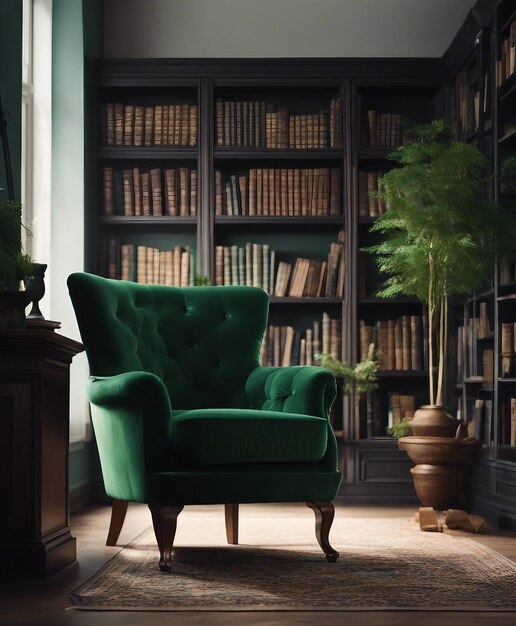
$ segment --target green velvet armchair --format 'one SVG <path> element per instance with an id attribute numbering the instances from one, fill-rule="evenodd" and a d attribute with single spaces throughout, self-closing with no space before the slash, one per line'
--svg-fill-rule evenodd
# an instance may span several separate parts
<path id="1" fill-rule="evenodd" d="M 225 504 L 227 542 L 238 543 L 238 503 L 288 502 L 305 501 L 316 514 L 316 537 L 329 562 L 339 557 L 328 541 L 334 514 L 333 502 L 342 478 L 337 469 L 337 445 L 328 417 L 336 387 L 333 375 L 319 367 L 260 367 L 260 349 L 268 314 L 268 295 L 255 287 L 202 287 L 180 288 L 110 280 L 84 273 L 71 274 L 68 286 L 91 371 L 87 390 L 106 492 L 115 501 L 108 543 L 116 543 L 129 501 L 148 503 L 160 553 L 159 569 L 171 571 L 171 556 L 178 514 L 187 504 Z"/>

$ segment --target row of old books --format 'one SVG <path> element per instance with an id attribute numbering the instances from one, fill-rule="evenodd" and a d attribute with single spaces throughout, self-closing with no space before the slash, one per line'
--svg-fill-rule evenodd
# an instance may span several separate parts
<path id="1" fill-rule="evenodd" d="M 269 325 L 265 334 L 261 351 L 261 365 L 268 366 L 317 365 L 316 356 L 321 353 L 327 354 L 331 353 L 335 358 L 340 360 L 342 352 L 341 346 L 342 340 L 340 320 L 330 317 L 327 313 L 323 313 L 322 320 L 314 320 L 312 327 L 304 330 L 296 330 L 291 326 L 281 326 Z"/>
<path id="2" fill-rule="evenodd" d="M 501 425 L 500 440 L 501 445 L 516 447 L 516 397 L 512 397 L 503 400 L 500 409 L 501 416 L 500 425 Z"/>
<path id="3" fill-rule="evenodd" d="M 478 128 L 480 117 L 480 92 L 478 86 L 478 68 L 474 65 L 462 71 L 458 72 L 455 78 L 454 90 L 452 92 L 453 97 L 452 106 L 454 109 L 452 113 L 455 117 L 455 128 L 459 137 L 467 138 L 468 135 Z M 483 111 L 486 111 L 487 104 L 486 95 L 483 105 Z M 484 80 L 488 80 L 486 76 Z"/>
<path id="4" fill-rule="evenodd" d="M 470 379 L 473 377 L 478 377 L 480 383 L 482 378 L 478 371 L 479 349 L 478 340 L 483 340 L 489 338 L 492 334 L 491 324 L 489 318 L 487 302 L 479 302 L 478 316 L 467 318 L 463 324 L 457 327 L 457 380 Z M 486 383 L 492 381 L 492 373 L 489 377 L 489 372 L 490 368 L 489 363 L 482 363 Z M 484 358 L 488 358 L 488 351 L 484 350 Z"/>
<path id="5" fill-rule="evenodd" d="M 271 249 L 269 244 L 247 243 L 243 246 L 225 246 L 219 245 L 215 247 L 215 285 L 244 285 L 260 287 L 268 293 L 277 297 L 344 297 L 345 264 L 344 235 L 342 230 L 337 241 L 331 243 L 327 261 L 304 258 L 298 258 L 293 262 L 281 261 L 277 262 L 276 251 Z"/>
<path id="6" fill-rule="evenodd" d="M 468 397 L 465 402 L 461 396 L 458 401 L 458 407 L 457 416 L 461 418 L 467 427 L 468 435 L 482 441 L 488 446 L 492 446 L 493 432 L 493 403 L 491 399 L 476 398 Z"/>
<path id="7" fill-rule="evenodd" d="M 121 243 L 119 237 L 111 236 L 105 240 L 106 248 L 103 252 L 106 262 L 107 278 L 126 280 L 146 284 L 157 284 L 179 286 L 189 286 L 194 284 L 195 266 L 195 258 L 194 251 L 188 247 L 175 246 L 172 250 L 163 250 L 149 246 Z"/>
<path id="8" fill-rule="evenodd" d="M 497 85 L 499 86 L 503 81 L 508 79 L 516 71 L 516 19 L 510 24 L 509 35 L 501 41 L 500 58 L 497 62 Z"/>
<path id="9" fill-rule="evenodd" d="M 102 168 L 103 192 L 103 215 L 145 216 L 195 216 L 197 212 L 197 171 L 186 168 L 172 168 L 143 170 L 138 167 L 128 168 L 120 170 L 107 166 Z"/>
<path id="10" fill-rule="evenodd" d="M 414 395 L 408 394 L 403 394 L 396 392 L 392 392 L 388 394 L 388 419 L 387 428 L 391 428 L 395 423 L 400 421 L 404 418 L 412 418 L 416 409 L 416 399 Z"/>
<path id="11" fill-rule="evenodd" d="M 397 113 L 382 113 L 372 110 L 368 110 L 366 120 L 366 128 L 365 145 L 373 147 L 399 147 L 402 138 L 401 129 L 401 116 Z"/>
<path id="12" fill-rule="evenodd" d="M 387 394 L 387 406 L 385 409 L 385 401 L 382 393 L 374 392 L 361 395 L 359 401 L 358 410 L 355 414 L 353 438 L 374 437 L 384 437 L 390 434 L 388 429 L 392 428 L 393 424 L 399 421 L 404 417 L 412 417 L 414 413 L 416 405 L 416 400 L 415 396 L 409 394 L 393 391 Z"/>
<path id="13" fill-rule="evenodd" d="M 359 217 L 377 217 L 385 212 L 387 203 L 378 197 L 379 185 L 379 179 L 382 174 L 376 171 L 359 171 L 359 187 L 358 191 Z"/>
<path id="14" fill-rule="evenodd" d="M 314 113 L 294 114 L 288 112 L 288 108 L 260 101 L 231 101 L 216 99 L 216 146 L 253 147 L 280 149 L 293 148 L 297 149 L 312 148 L 342 147 L 342 95 L 330 101 L 330 109 Z"/>
<path id="15" fill-rule="evenodd" d="M 512 377 L 516 375 L 516 322 L 503 322 L 501 325 L 501 377 Z"/>
<path id="16" fill-rule="evenodd" d="M 198 110 L 196 104 L 158 104 L 151 106 L 108 102 L 101 105 L 100 114 L 100 123 L 101 143 L 110 146 L 151 146 L 164 145 L 193 146 L 197 145 L 198 123 Z"/>
<path id="17" fill-rule="evenodd" d="M 516 261 L 509 259 L 503 259 L 500 264 L 499 269 L 499 282 L 501 286 L 512 284 L 516 284 Z"/>
<path id="18" fill-rule="evenodd" d="M 341 214 L 341 174 L 339 168 L 276 168 L 258 169 L 252 168 L 248 173 L 241 175 L 233 174 L 224 179 L 220 171 L 215 171 L 215 205 L 216 215 L 236 215 L 295 216 L 336 215 Z"/>
<path id="19" fill-rule="evenodd" d="M 368 324 L 362 318 L 359 323 L 359 337 L 360 357 L 363 361 L 367 356 L 370 344 L 373 343 L 378 354 L 378 362 L 379 370 L 389 370 L 412 371 L 426 370 L 428 366 L 427 341 L 427 321 L 425 315 L 405 315 L 398 319 L 380 320 Z"/>

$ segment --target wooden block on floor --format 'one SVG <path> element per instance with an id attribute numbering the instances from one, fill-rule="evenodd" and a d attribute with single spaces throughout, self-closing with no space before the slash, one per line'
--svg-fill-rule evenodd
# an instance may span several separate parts
<path id="1" fill-rule="evenodd" d="M 442 524 L 439 518 L 438 512 L 431 507 L 420 507 L 418 512 L 419 514 L 419 521 L 420 527 L 422 531 L 438 532 L 442 532 Z"/>

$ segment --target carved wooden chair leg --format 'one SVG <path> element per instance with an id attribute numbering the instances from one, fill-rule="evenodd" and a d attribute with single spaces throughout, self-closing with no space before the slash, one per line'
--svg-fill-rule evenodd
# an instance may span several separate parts
<path id="1" fill-rule="evenodd" d="M 306 502 L 306 505 L 314 511 L 316 522 L 316 537 L 319 544 L 329 562 L 334 562 L 339 558 L 339 553 L 329 544 L 329 534 L 334 517 L 334 507 L 332 502 Z"/>
<path id="2" fill-rule="evenodd" d="M 228 544 L 238 544 L 238 536 L 239 514 L 239 504 L 225 504 L 225 520 L 226 532 L 227 540 Z"/>
<path id="3" fill-rule="evenodd" d="M 173 505 L 165 506 L 153 503 L 148 505 L 152 515 L 153 525 L 160 553 L 159 569 L 163 572 L 171 573 L 171 556 L 177 524 L 177 517 L 184 507 L 181 505 Z"/>
<path id="4" fill-rule="evenodd" d="M 126 501 L 113 499 L 110 525 L 106 542 L 106 546 L 115 546 L 119 537 L 125 518 L 128 506 L 128 502 Z"/>

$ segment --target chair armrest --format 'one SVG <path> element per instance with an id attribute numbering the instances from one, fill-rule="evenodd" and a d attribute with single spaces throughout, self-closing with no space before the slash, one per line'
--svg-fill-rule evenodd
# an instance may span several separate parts
<path id="1" fill-rule="evenodd" d="M 309 366 L 292 366 L 290 367 L 259 367 L 252 371 L 246 383 L 246 392 L 248 400 L 252 408 L 317 416 L 327 419 L 332 404 L 336 396 L 336 381 L 334 375 L 324 368 Z"/>
<path id="2" fill-rule="evenodd" d="M 87 393 L 92 409 L 92 419 L 96 437 L 106 491 L 110 496 L 117 499 L 146 502 L 146 475 L 151 472 L 168 470 L 174 466 L 174 457 L 171 436 L 171 425 L 172 413 L 168 391 L 160 378 L 148 372 L 134 371 L 107 377 L 90 377 L 87 387 Z"/>
<path id="3" fill-rule="evenodd" d="M 87 391 L 89 401 L 93 404 L 107 406 L 125 404 L 134 404 L 142 406 L 150 402 L 154 402 L 164 410 L 171 412 L 169 395 L 165 386 L 161 379 L 152 373 L 143 371 L 133 371 L 111 376 L 103 377 L 91 376 L 88 382 Z"/>

